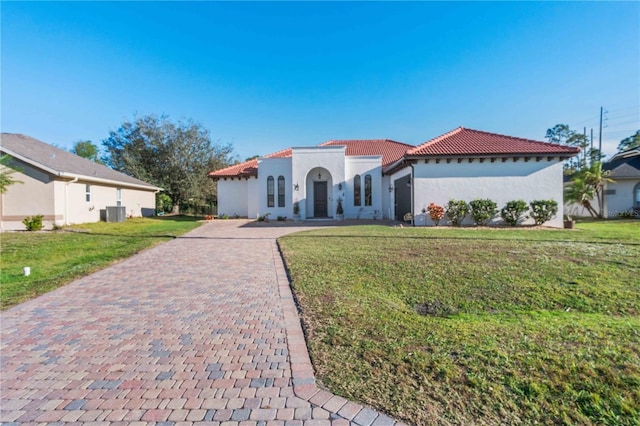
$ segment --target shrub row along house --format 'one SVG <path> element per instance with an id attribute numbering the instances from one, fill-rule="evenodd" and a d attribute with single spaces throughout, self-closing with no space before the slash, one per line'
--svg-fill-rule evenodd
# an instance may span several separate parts
<path id="1" fill-rule="evenodd" d="M 6 192 L 0 195 L 0 230 L 15 230 L 26 229 L 22 222 L 26 216 L 43 215 L 45 227 L 50 228 L 54 225 L 94 222 L 100 221 L 101 211 L 104 216 L 107 207 L 124 207 L 124 212 L 128 217 L 151 216 L 155 215 L 155 193 L 162 189 L 142 181 L 25 135 L 20 134 L 2 133 L 0 141 L 0 150 L 3 155 L 9 155 L 12 159 L 10 165 L 15 171 L 11 177 L 20 182 L 9 186 Z"/>
<path id="2" fill-rule="evenodd" d="M 578 148 L 519 138 L 460 127 L 417 146 L 389 140 L 332 140 L 316 146 L 291 148 L 212 172 L 208 175 L 218 183 L 218 213 L 256 218 L 262 215 L 292 217 L 296 203 L 302 219 L 333 218 L 340 203 L 346 219 L 378 219 L 387 218 L 402 220 L 406 216 L 414 218 L 416 225 L 434 225 L 428 215 L 420 213 L 432 202 L 443 206 L 451 199 L 470 201 L 481 198 L 491 198 L 500 207 L 513 200 L 555 200 L 559 206 L 563 206 L 563 161 L 577 154 Z M 562 209 L 547 225 L 561 227 L 563 217 Z"/>

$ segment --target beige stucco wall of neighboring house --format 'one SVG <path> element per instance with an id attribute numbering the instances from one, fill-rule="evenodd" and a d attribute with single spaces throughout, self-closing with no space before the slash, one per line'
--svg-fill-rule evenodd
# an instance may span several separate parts
<path id="1" fill-rule="evenodd" d="M 5 193 L 0 196 L 1 230 L 21 230 L 26 229 L 22 221 L 25 217 L 40 214 L 44 216 L 43 221 L 46 227 L 51 228 L 54 222 L 58 222 L 63 219 L 55 209 L 55 183 L 53 176 L 22 162 L 16 161 L 16 166 L 22 171 L 16 171 L 12 176 L 15 180 L 23 182 L 10 185 Z"/>
<path id="2" fill-rule="evenodd" d="M 79 180 L 79 182 L 69 183 L 66 190 L 68 195 L 68 224 L 96 222 L 100 220 L 100 210 L 103 210 L 110 206 L 117 206 L 117 190 L 121 189 L 121 206 L 125 207 L 126 216 L 130 217 L 153 216 L 155 209 L 155 191 L 150 190 L 148 191 L 111 185 L 97 184 L 91 182 Z M 89 184 L 90 200 L 87 202 L 87 186 Z"/>
<path id="3" fill-rule="evenodd" d="M 122 188 L 122 205 L 126 207 L 127 215 L 131 217 L 148 217 L 155 216 L 155 191 L 146 191 L 124 188 Z"/>
<path id="4" fill-rule="evenodd" d="M 117 187 L 109 185 L 92 183 L 79 180 L 75 182 L 68 180 L 63 180 L 41 170 L 20 162 L 17 166 L 22 170 L 13 174 L 14 179 L 22 182 L 9 186 L 7 191 L 0 196 L 0 204 L 1 230 L 24 230 L 26 226 L 21 222 L 25 217 L 40 214 L 44 215 L 43 222 L 45 229 L 51 229 L 54 225 L 60 225 L 96 222 L 100 220 L 100 210 L 108 206 L 117 206 Z M 130 188 L 121 188 L 122 206 L 125 206 L 127 217 L 153 216 L 155 212 L 155 191 Z M 90 201 L 86 201 L 86 187 L 89 183 L 91 195 Z"/>
<path id="5" fill-rule="evenodd" d="M 532 159 L 525 161 L 521 158 L 516 161 L 511 158 L 503 162 L 499 159 L 494 162 L 487 160 L 481 162 L 476 158 L 470 163 L 466 158 L 459 163 L 456 159 L 450 162 L 442 161 L 437 165 L 433 160 L 426 164 L 422 162 L 414 165 L 414 195 L 413 206 L 416 216 L 420 214 L 422 208 L 433 202 L 443 206 L 452 198 L 469 202 L 478 198 L 489 198 L 496 202 L 500 210 L 508 201 L 522 199 L 528 203 L 533 200 L 554 199 L 558 204 L 559 211 L 555 217 L 544 226 L 563 227 L 563 189 L 562 164 L 556 156 L 551 162 L 546 159 L 539 161 Z M 422 222 L 425 226 L 434 224 L 426 216 Z M 463 224 L 472 224 L 472 218 L 467 218 Z M 499 216 L 491 222 L 501 223 Z M 534 222 L 530 219 L 526 223 L 531 224 Z M 417 217 L 416 224 L 421 224 Z"/>
<path id="6" fill-rule="evenodd" d="M 67 224 L 75 224 L 92 222 L 96 222 L 100 220 L 100 209 L 104 207 L 105 195 L 105 191 L 98 186 L 79 181 L 74 183 L 69 183 L 67 189 L 67 199 L 68 211 Z M 89 185 L 91 196 L 90 200 L 86 202 L 86 185 Z"/>

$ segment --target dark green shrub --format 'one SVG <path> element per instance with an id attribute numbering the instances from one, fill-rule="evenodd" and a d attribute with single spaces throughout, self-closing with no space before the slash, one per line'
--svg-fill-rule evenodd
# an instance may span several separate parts
<path id="1" fill-rule="evenodd" d="M 508 224 L 512 226 L 516 226 L 520 220 L 525 220 L 528 216 L 524 215 L 528 210 L 528 204 L 523 200 L 514 200 L 508 202 L 500 211 L 501 218 Z"/>
<path id="2" fill-rule="evenodd" d="M 33 215 L 35 216 L 25 217 L 22 222 L 25 226 L 27 231 L 38 231 L 42 229 L 43 225 L 42 221 L 43 219 L 43 215 Z"/>
<path id="3" fill-rule="evenodd" d="M 277 216 L 277 221 L 286 221 L 287 219 L 286 217 L 282 216 Z"/>
<path id="4" fill-rule="evenodd" d="M 493 201 L 489 199 L 477 199 L 470 202 L 469 204 L 471 208 L 471 214 L 474 220 L 477 225 L 484 225 L 492 218 L 498 213 L 497 204 Z"/>
<path id="5" fill-rule="evenodd" d="M 451 199 L 445 206 L 446 214 L 447 217 L 452 224 L 459 227 L 466 216 L 470 211 L 470 205 L 464 201 L 460 200 Z"/>
<path id="6" fill-rule="evenodd" d="M 171 197 L 165 193 L 156 193 L 156 212 L 171 213 L 173 210 L 173 203 Z"/>
<path id="7" fill-rule="evenodd" d="M 552 219 L 557 214 L 558 210 L 558 203 L 554 200 L 535 200 L 530 202 L 531 212 L 531 216 L 534 220 L 536 225 L 540 225 Z"/>
<path id="8" fill-rule="evenodd" d="M 222 214 L 218 216 L 218 219 L 229 219 L 229 215 L 227 214 Z"/>
<path id="9" fill-rule="evenodd" d="M 299 203 L 297 200 L 293 205 L 293 214 L 296 215 L 300 214 L 300 208 Z"/>

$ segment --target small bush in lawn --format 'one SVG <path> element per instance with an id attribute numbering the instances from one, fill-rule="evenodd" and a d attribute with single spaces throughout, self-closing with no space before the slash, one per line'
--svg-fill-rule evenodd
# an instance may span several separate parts
<path id="1" fill-rule="evenodd" d="M 512 226 L 516 226 L 520 220 L 525 220 L 528 216 L 524 215 L 528 210 L 528 204 L 523 200 L 514 200 L 508 202 L 500 211 L 501 218 L 508 224 Z"/>
<path id="2" fill-rule="evenodd" d="M 30 216 L 24 218 L 22 222 L 25 226 L 27 231 L 38 231 L 42 229 L 43 225 L 42 221 L 43 219 L 43 215 L 36 215 L 28 217 Z"/>
<path id="3" fill-rule="evenodd" d="M 417 313 L 424 316 L 449 317 L 458 313 L 457 309 L 449 304 L 445 303 L 438 299 L 434 299 L 436 300 L 427 301 L 423 303 L 417 304 L 414 308 Z"/>
<path id="4" fill-rule="evenodd" d="M 464 201 L 460 200 L 451 199 L 445 206 L 446 211 L 446 215 L 452 224 L 459 227 L 466 216 L 470 211 L 470 205 Z"/>
<path id="5" fill-rule="evenodd" d="M 535 200 L 530 202 L 531 212 L 531 216 L 534 220 L 536 225 L 540 225 L 550 220 L 555 217 L 558 211 L 558 203 L 554 200 Z"/>
<path id="6" fill-rule="evenodd" d="M 484 225 L 492 218 L 498 213 L 497 204 L 493 201 L 489 199 L 477 199 L 470 202 L 469 204 L 471 208 L 471 214 L 474 220 L 477 225 Z"/>
<path id="7" fill-rule="evenodd" d="M 427 208 L 430 218 L 435 224 L 436 226 L 438 225 L 440 220 L 444 217 L 444 209 L 443 207 L 432 202 Z"/>

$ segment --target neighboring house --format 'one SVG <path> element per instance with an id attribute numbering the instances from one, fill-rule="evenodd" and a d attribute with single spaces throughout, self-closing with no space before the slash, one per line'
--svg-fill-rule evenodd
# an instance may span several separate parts
<path id="1" fill-rule="evenodd" d="M 640 148 L 634 148 L 615 154 L 613 157 L 603 164 L 603 170 L 609 171 L 608 177 L 614 181 L 605 184 L 604 193 L 604 216 L 608 218 L 616 217 L 621 213 L 630 213 L 635 212 L 636 216 L 640 215 Z M 582 206 L 574 203 L 565 205 L 565 213 L 571 216 L 582 217 L 586 217 L 590 216 L 589 212 Z M 599 201 L 594 198 L 591 202 L 596 211 L 600 211 L 599 206 Z M 565 186 L 571 185 L 571 176 L 566 177 Z"/>
<path id="2" fill-rule="evenodd" d="M 45 227 L 78 223 L 96 222 L 100 220 L 101 211 L 108 206 L 124 206 L 126 215 L 132 217 L 155 215 L 155 193 L 161 189 L 142 181 L 25 135 L 6 133 L 2 133 L 0 141 L 0 151 L 12 157 L 11 167 L 17 170 L 11 177 L 22 182 L 10 185 L 5 193 L 0 196 L 0 226 L 2 230 L 16 230 L 25 229 L 22 221 L 25 217 L 42 214 Z"/>
<path id="3" fill-rule="evenodd" d="M 634 148 L 616 154 L 607 162 L 603 165 L 603 169 L 611 172 L 609 176 L 614 182 L 607 183 L 605 189 L 604 206 L 607 213 L 607 217 L 615 217 L 620 213 L 635 211 L 637 215 L 640 215 L 640 148 Z"/>
<path id="4" fill-rule="evenodd" d="M 291 218 L 293 214 L 293 203 L 298 202 L 302 219 L 335 217 L 338 198 L 342 200 L 345 218 L 390 218 L 401 220 L 407 215 L 413 217 L 417 226 L 434 224 L 420 211 L 431 202 L 443 205 L 453 198 L 471 201 L 476 198 L 489 198 L 497 202 L 500 208 L 509 200 L 523 199 L 527 202 L 538 199 L 555 199 L 560 207 L 560 213 L 547 225 L 562 226 L 562 161 L 577 154 L 580 149 L 467 129 L 461 127 L 416 147 L 391 140 L 356 140 L 330 141 L 317 146 L 291 148 L 212 172 L 208 175 L 218 182 L 218 214 L 238 215 L 253 218 L 269 213 L 272 217 L 281 216 Z"/>

